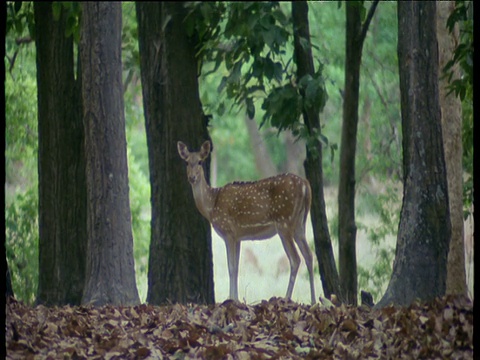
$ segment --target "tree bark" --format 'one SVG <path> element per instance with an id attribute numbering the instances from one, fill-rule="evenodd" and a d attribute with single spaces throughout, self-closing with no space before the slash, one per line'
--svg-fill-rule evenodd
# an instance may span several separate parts
<path id="1" fill-rule="evenodd" d="M 360 76 L 360 70 L 363 45 L 366 33 L 378 2 L 377 0 L 372 5 L 365 23 L 362 24 L 361 5 L 357 2 L 346 2 L 346 42 L 345 75 L 342 133 L 340 151 L 340 166 L 338 200 L 338 207 L 339 225 L 338 229 L 339 245 L 339 272 L 345 300 L 348 304 L 357 305 L 357 273 L 356 250 L 356 235 L 357 229 L 355 221 L 355 167 L 357 136 Z"/>
<path id="2" fill-rule="evenodd" d="M 462 137 L 462 111 L 461 100 L 453 93 L 447 95 L 448 78 L 444 77 L 441 71 L 449 61 L 453 59 L 455 47 L 459 40 L 459 33 L 458 26 L 455 26 L 454 33 L 449 32 L 446 25 L 448 17 L 455 7 L 455 1 L 438 1 L 437 6 L 437 34 L 439 45 L 439 67 L 440 71 L 439 84 L 440 103 L 442 112 L 442 126 L 448 186 L 450 214 L 452 227 L 452 235 L 448 257 L 447 280 L 447 294 L 454 294 L 467 295 L 468 290 L 466 282 L 465 255 L 463 209 L 463 175 L 462 154 L 463 150 Z M 453 70 L 455 74 L 453 80 L 460 78 L 458 63 Z"/>
<path id="3" fill-rule="evenodd" d="M 447 258 L 451 233 L 451 229 L 448 202 L 448 190 L 443 147 L 438 85 L 438 54 L 436 34 L 436 2 L 408 2 L 398 1 L 398 54 L 400 82 L 403 141 L 403 173 L 404 192 L 393 271 L 387 290 L 377 307 L 382 307 L 391 303 L 407 306 L 416 299 L 427 301 L 445 294 L 447 271 Z"/>
<path id="4" fill-rule="evenodd" d="M 67 18 L 63 9 L 58 20 L 54 19 L 51 2 L 34 2 L 34 9 L 36 36 L 37 89 L 38 93 L 38 163 L 39 185 L 39 281 L 37 297 L 37 303 L 48 305 L 76 305 L 80 304 L 85 282 L 86 234 L 86 191 L 84 145 L 84 131 L 82 119 L 81 84 L 74 74 L 74 53 L 72 36 L 66 37 Z"/>
<path id="5" fill-rule="evenodd" d="M 311 215 L 315 246 L 315 251 L 317 256 L 322 284 L 325 297 L 330 298 L 333 293 L 343 302 L 343 297 L 340 284 L 332 247 L 328 226 L 323 188 L 322 146 L 319 140 L 317 139 L 315 146 L 311 147 L 307 146 L 307 154 L 305 164 L 305 170 L 306 176 L 310 183 L 312 190 L 312 198 Z M 301 39 L 306 40 L 310 45 L 310 38 L 308 16 L 308 4 L 304 1 L 295 1 L 291 3 L 292 5 L 292 13 L 294 32 L 294 56 L 296 60 L 297 68 L 297 78 L 300 79 L 307 74 L 314 75 L 313 57 L 310 47 L 306 49 L 302 45 Z M 303 110 L 304 123 L 312 134 L 315 129 L 320 131 L 320 123 L 318 111 L 314 106 Z"/>
<path id="6" fill-rule="evenodd" d="M 196 150 L 209 137 L 206 118 L 203 113 L 199 97 L 198 87 L 196 49 L 195 42 L 187 36 L 183 22 L 186 13 L 183 2 L 162 2 L 158 3 L 136 2 L 139 30 L 139 43 L 142 85 L 150 171 L 152 213 L 147 302 L 158 305 L 171 302 L 188 303 L 214 303 L 213 266 L 211 242 L 211 226 L 196 208 L 191 188 L 186 175 L 185 166 L 177 151 L 177 141 L 183 141 Z M 206 173 L 208 179 L 210 162 L 208 160 Z"/>
<path id="7" fill-rule="evenodd" d="M 121 37 L 122 21 L 121 4 L 117 2 L 83 2 L 82 7 L 80 54 L 82 70 L 83 100 L 83 108 L 85 131 L 87 194 L 87 223 L 88 243 L 86 277 L 86 282 L 82 303 L 100 306 L 105 304 L 122 305 L 134 305 L 140 302 L 136 285 L 133 252 L 133 243 L 130 208 L 123 94 L 121 51 Z"/>
<path id="8" fill-rule="evenodd" d="M 346 42 L 345 75 L 342 130 L 340 150 L 340 165 L 338 199 L 338 213 L 339 223 L 338 228 L 339 250 L 339 273 L 346 303 L 357 306 L 356 236 L 355 209 L 355 160 L 357 137 L 360 70 L 363 40 L 359 38 L 361 26 L 361 16 L 359 3 L 346 2 Z"/>

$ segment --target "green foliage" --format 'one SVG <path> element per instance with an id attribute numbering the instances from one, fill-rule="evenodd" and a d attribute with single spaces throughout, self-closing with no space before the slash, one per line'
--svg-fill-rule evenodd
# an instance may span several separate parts
<path id="1" fill-rule="evenodd" d="M 30 305 L 34 303 L 38 284 L 38 195 L 36 186 L 32 186 L 28 191 L 17 194 L 11 204 L 7 205 L 5 213 L 5 244 L 7 260 L 9 265 L 14 293 L 16 298 Z"/>
<path id="2" fill-rule="evenodd" d="M 365 266 L 359 265 L 357 266 L 358 282 L 358 288 L 369 292 L 373 295 L 374 302 L 380 298 L 385 292 L 392 273 L 392 263 L 394 255 L 394 248 L 390 246 L 388 247 L 384 246 L 377 249 L 375 255 L 375 261 L 372 266 Z"/>
<path id="3" fill-rule="evenodd" d="M 131 50 L 123 51 L 122 55 L 124 59 L 123 64 L 125 112 L 127 147 L 130 200 L 130 209 L 132 217 L 132 228 L 134 244 L 134 252 L 136 279 L 140 300 L 145 302 L 147 291 L 148 257 L 149 253 L 151 208 L 150 201 L 150 191 L 148 157 L 142 103 L 138 95 L 141 91 L 138 65 L 137 61 L 126 62 L 125 58 L 133 59 L 136 50 L 133 40 L 129 38 L 136 30 L 136 22 L 132 22 L 130 26 L 125 26 L 126 21 L 124 21 L 124 30 L 122 44 L 131 43 L 127 47 Z M 134 8 L 123 2 L 123 11 L 129 11 L 127 17 L 135 17 Z M 128 34 L 124 33 L 126 28 Z"/>
<path id="4" fill-rule="evenodd" d="M 25 38 L 28 32 L 28 27 L 24 22 L 32 17 L 30 15 L 18 16 L 21 18 L 14 20 L 22 22 L 24 26 L 18 25 L 7 33 L 5 39 L 5 68 L 9 70 L 5 79 L 5 169 L 6 203 L 10 204 L 17 191 L 25 191 L 37 183 L 37 148 L 38 144 L 37 115 L 37 92 L 35 58 L 35 49 L 31 41 Z M 24 13 L 33 10 L 25 2 L 19 11 Z M 8 18 L 10 22 L 14 22 L 10 16 L 12 11 L 8 11 Z M 9 3 L 9 7 L 14 5 Z"/>
<path id="5" fill-rule="evenodd" d="M 36 85 L 34 69 L 31 64 L 26 63 L 27 58 L 33 55 L 30 50 L 26 48 L 19 52 L 17 59 L 17 65 L 5 79 L 5 115 L 6 119 L 5 136 L 6 145 L 5 152 L 5 165 L 6 185 L 15 189 L 18 187 L 25 189 L 36 182 L 37 176 L 36 172 L 37 166 L 37 143 L 38 139 L 37 128 Z M 7 204 L 10 200 L 10 194 L 6 193 Z"/>
<path id="6" fill-rule="evenodd" d="M 361 184 L 368 176 L 384 180 L 402 173 L 401 151 L 401 121 L 399 101 L 398 69 L 396 52 L 397 30 L 396 2 L 380 2 L 370 25 L 363 49 L 359 109 L 359 125 L 357 139 L 356 170 L 356 183 Z M 322 113 L 322 133 L 328 140 L 329 144 L 339 144 L 341 140 L 341 132 L 343 99 L 345 42 L 340 39 L 345 39 L 345 10 L 338 10 L 335 3 L 309 3 L 310 32 L 315 45 L 312 49 L 314 55 L 323 65 L 323 75 L 328 98 Z M 326 182 L 336 184 L 338 177 L 337 161 L 326 158 L 323 164 Z"/>
<path id="7" fill-rule="evenodd" d="M 392 272 L 392 265 L 395 253 L 394 241 L 387 241 L 387 239 L 395 239 L 398 227 L 400 214 L 400 205 L 399 191 L 391 184 L 387 184 L 384 192 L 377 194 L 373 194 L 370 192 L 363 193 L 360 198 L 368 209 L 368 214 L 373 215 L 375 219 L 375 224 L 363 225 L 357 218 L 358 224 L 358 228 L 365 231 L 369 242 L 370 242 L 374 261 L 370 264 L 359 264 L 357 267 L 359 289 L 369 291 L 375 299 L 378 299 L 385 291 Z"/>
<path id="8" fill-rule="evenodd" d="M 292 114 L 294 119 L 296 119 L 301 115 L 303 106 L 302 98 L 297 88 L 290 84 L 273 89 L 265 100 L 261 108 L 265 110 L 265 114 L 262 125 L 269 119 L 272 126 L 277 127 L 281 131 L 289 127 L 289 125 L 293 127 L 292 120 Z"/>
<path id="9" fill-rule="evenodd" d="M 134 87 L 133 92 L 140 94 L 141 90 L 137 83 L 136 79 L 140 79 L 140 62 L 138 42 L 138 29 L 134 2 L 122 2 L 122 63 L 124 74 L 124 91 L 127 91 L 128 86 L 133 82 Z"/>
<path id="10" fill-rule="evenodd" d="M 226 93 L 217 93 L 218 82 L 224 70 L 224 66 L 220 66 L 219 72 L 206 76 L 200 76 L 199 81 L 199 89 L 201 101 L 205 112 L 213 115 L 209 125 L 209 132 L 213 142 L 212 165 L 212 175 L 218 175 L 216 179 L 212 178 L 215 186 L 222 186 L 229 182 L 236 180 L 252 180 L 258 178 L 258 176 L 247 130 L 244 121 L 245 114 L 241 110 L 231 99 L 227 98 Z M 204 63 L 204 70 L 206 71 L 214 66 L 212 63 Z M 216 149 L 221 149 L 221 151 L 216 151 Z"/>
<path id="11" fill-rule="evenodd" d="M 447 26 L 450 32 L 454 31 L 455 26 L 459 23 L 461 27 L 461 41 L 457 46 L 454 52 L 454 57 L 445 66 L 443 70 L 450 83 L 450 92 L 454 92 L 463 102 L 466 96 L 468 88 L 473 85 L 473 9 L 469 9 L 472 5 L 472 1 L 456 1 L 456 5 L 455 8 L 447 20 Z M 454 73 L 453 66 L 458 63 L 463 71 L 463 75 L 461 78 L 452 80 Z"/>
<path id="12" fill-rule="evenodd" d="M 252 152 L 247 131 L 243 121 L 239 121 L 234 115 L 228 114 L 222 117 L 213 117 L 211 124 L 210 134 L 214 145 L 214 149 L 212 166 L 217 166 L 217 173 L 216 186 L 222 186 L 229 182 L 237 180 L 253 180 L 259 178 L 255 166 L 254 156 Z M 216 148 L 223 149 L 216 152 Z"/>
<path id="13" fill-rule="evenodd" d="M 34 302 L 38 284 L 38 203 L 37 152 L 38 146 L 36 94 L 38 90 L 36 86 L 34 48 L 28 35 L 32 33 L 33 15 L 33 4 L 26 2 L 9 3 L 7 5 L 7 32 L 5 40 L 5 68 L 9 70 L 5 80 L 5 116 L 6 120 L 5 133 L 6 146 L 5 151 L 5 241 L 6 255 L 10 270 L 14 292 L 17 298 L 29 304 Z"/>
<path id="14" fill-rule="evenodd" d="M 399 192 L 391 185 L 387 185 L 384 193 L 376 194 L 364 194 L 365 198 L 370 199 L 369 209 L 373 211 L 379 218 L 379 226 L 367 228 L 370 241 L 376 246 L 381 245 L 382 241 L 389 235 L 396 235 L 400 217 L 400 203 Z"/>
<path id="15" fill-rule="evenodd" d="M 147 292 L 148 259 L 150 239 L 150 221 L 151 217 L 150 204 L 147 200 L 150 199 L 150 189 L 148 177 L 141 169 L 140 161 L 137 161 L 130 148 L 127 148 L 129 172 L 129 185 L 130 207 L 132 219 L 132 228 L 134 244 L 134 249 L 135 267 L 137 287 L 141 301 L 145 301 Z"/>
<path id="16" fill-rule="evenodd" d="M 206 47 L 202 45 L 219 37 L 222 29 L 221 24 L 223 14 L 225 11 L 226 4 L 221 2 L 186 2 L 185 6 L 187 10 L 187 15 L 184 21 L 186 31 L 189 37 L 197 36 L 197 41 L 200 52 L 205 51 Z"/>
<path id="17" fill-rule="evenodd" d="M 24 39 L 28 32 L 27 19 L 33 19 L 33 9 L 26 3 L 18 7 L 16 15 L 12 15 L 13 4 L 8 3 L 8 18 L 11 26 L 5 40 L 6 50 L 5 67 L 9 72 L 5 79 L 5 115 L 6 119 L 5 134 L 6 145 L 5 152 L 5 194 L 6 198 L 5 217 L 5 243 L 7 260 L 9 264 L 15 296 L 28 304 L 32 304 L 35 298 L 38 282 L 38 206 L 37 183 L 37 146 L 38 148 L 35 68 L 33 47 L 29 41 L 19 41 L 17 35 Z"/>
<path id="18" fill-rule="evenodd" d="M 211 17 L 216 12 L 221 15 L 215 17 L 210 33 L 220 35 L 204 38 L 199 54 L 203 61 L 214 64 L 204 71 L 205 76 L 216 73 L 220 69 L 224 68 L 225 70 L 217 88 L 218 93 L 226 93 L 227 98 L 232 99 L 235 105 L 245 106 L 249 118 L 255 118 L 255 99 L 264 96 L 273 83 L 280 84 L 286 80 L 286 71 L 290 59 L 286 65 L 284 57 L 287 41 L 291 38 L 288 29 L 292 27 L 290 21 L 277 2 L 236 2 L 224 4 L 220 3 L 217 8 L 209 6 L 208 16 L 202 16 L 202 20 Z M 224 114 L 225 102 L 221 101 L 216 106 L 216 113 Z M 202 12 L 205 8 L 203 3 L 193 6 L 191 12 Z"/>
<path id="19" fill-rule="evenodd" d="M 25 36 L 28 29 L 29 35 L 34 39 L 34 23 L 33 2 L 11 1 L 7 1 L 7 10 L 6 29 L 6 33 L 9 34 L 13 33 L 17 36 Z"/>
<path id="20" fill-rule="evenodd" d="M 321 133 L 320 129 L 308 129 L 304 123 L 300 121 L 302 113 L 313 107 L 315 112 L 322 112 L 328 98 L 322 73 L 323 67 L 320 62 L 317 72 L 313 75 L 307 74 L 300 79 L 297 87 L 292 83 L 288 83 L 281 87 L 274 88 L 263 102 L 262 108 L 265 112 L 261 126 L 267 121 L 280 132 L 287 129 L 291 130 L 294 136 L 305 140 L 308 149 L 315 153 L 317 141 L 320 140 L 325 146 L 329 145 L 327 137 Z M 336 148 L 336 144 L 332 144 L 330 148 L 333 158 L 333 153 Z"/>
<path id="21" fill-rule="evenodd" d="M 211 103 L 203 102 L 213 115 L 223 116 L 226 110 L 235 106 L 245 109 L 248 117 L 253 119 L 259 112 L 263 114 L 260 126 L 268 125 L 277 129 L 279 133 L 287 129 L 292 130 L 295 136 L 303 138 L 307 144 L 316 144 L 318 140 L 328 145 L 328 138 L 319 131 L 307 130 L 301 119 L 301 114 L 306 107 L 314 106 L 317 112 L 322 111 L 327 99 L 327 95 L 323 75 L 323 67 L 320 61 L 317 72 L 313 76 L 308 75 L 301 79 L 296 79 L 293 64 L 293 50 L 291 44 L 291 30 L 290 9 L 275 2 L 268 3 L 236 3 L 222 4 L 217 8 L 211 4 L 206 7 L 203 3 L 190 4 L 190 15 L 198 14 L 200 24 L 208 18 L 214 18 L 209 34 L 218 35 L 201 37 L 204 41 L 198 54 L 203 63 L 203 79 L 215 75 L 218 86 L 216 92 L 220 95 Z M 263 100 L 260 112 L 256 108 L 257 100 Z M 336 148 L 336 143 L 329 146 L 332 156 Z M 216 11 L 222 15 L 218 18 L 212 15 Z M 204 28 L 197 24 L 197 28 Z"/>

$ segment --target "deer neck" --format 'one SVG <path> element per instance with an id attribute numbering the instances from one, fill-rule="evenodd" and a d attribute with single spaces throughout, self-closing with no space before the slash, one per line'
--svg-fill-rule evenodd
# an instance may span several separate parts
<path id="1" fill-rule="evenodd" d="M 194 198 L 197 208 L 204 217 L 211 223 L 211 216 L 212 212 L 215 202 L 217 194 L 217 189 L 210 187 L 207 182 L 205 177 L 203 170 L 198 182 L 192 185 L 193 194 Z"/>

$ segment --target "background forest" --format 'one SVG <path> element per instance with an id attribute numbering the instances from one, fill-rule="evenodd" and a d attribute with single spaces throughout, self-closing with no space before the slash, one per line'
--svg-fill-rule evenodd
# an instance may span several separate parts
<path id="1" fill-rule="evenodd" d="M 399 82 L 397 56 L 397 3 L 381 1 L 373 18 L 364 44 L 361 69 L 358 136 L 356 160 L 356 212 L 358 252 L 369 256 L 358 256 L 358 288 L 371 292 L 375 301 L 384 293 L 391 275 L 402 199 L 402 148 Z M 18 299 L 30 304 L 35 301 L 38 283 L 38 184 L 37 161 L 38 144 L 35 45 L 32 39 L 32 3 L 23 3 L 15 17 L 8 17 L 5 66 L 6 158 L 5 198 L 6 250 L 14 291 Z M 235 180 L 253 180 L 286 171 L 304 175 L 305 139 L 298 140 L 291 131 L 280 132 L 268 122 L 264 122 L 264 113 L 258 101 L 253 112 L 250 104 L 237 104 L 228 95 L 226 80 L 230 73 L 222 63 L 219 67 L 212 61 L 203 64 L 199 81 L 201 101 L 206 114 L 210 115 L 209 130 L 214 146 L 211 168 L 211 184 L 217 187 Z M 147 279 L 150 236 L 150 180 L 142 97 L 137 22 L 134 2 L 123 2 L 122 7 L 123 23 L 122 50 L 125 112 L 129 179 L 136 278 L 140 299 L 143 303 L 147 295 Z M 320 116 L 324 148 L 323 166 L 328 217 L 335 253 L 337 251 L 339 160 L 345 63 L 345 12 L 338 2 L 309 2 L 309 18 L 315 63 L 320 65 L 328 98 Z M 463 94 L 464 154 L 464 207 L 466 220 L 472 205 L 473 135 L 472 89 L 467 87 Z M 255 246 L 243 255 L 251 268 L 258 261 L 265 270 L 270 259 L 255 253 Z M 473 292 L 473 246 L 467 242 L 467 279 L 469 291 Z M 292 58 L 293 43 L 279 56 L 278 61 L 287 67 Z M 218 288 L 222 282 L 215 270 L 216 299 L 222 299 L 227 289 Z M 280 8 L 287 19 L 291 16 L 290 3 L 281 3 Z M 471 220 L 465 229 L 466 239 L 473 239 L 473 226 Z M 78 24 L 72 21 L 70 31 L 78 37 Z M 220 253 L 214 251 L 214 265 L 221 264 Z M 215 238 L 214 245 L 222 240 Z"/>

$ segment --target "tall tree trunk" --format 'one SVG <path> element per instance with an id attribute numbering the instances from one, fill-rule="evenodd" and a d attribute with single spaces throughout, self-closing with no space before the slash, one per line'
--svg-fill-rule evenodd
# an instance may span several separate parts
<path id="1" fill-rule="evenodd" d="M 179 302 L 214 303 L 213 266 L 211 243 L 211 227 L 207 220 L 200 214 L 195 205 L 190 185 L 187 180 L 184 164 L 177 151 L 177 141 L 182 140 L 196 150 L 209 137 L 206 118 L 203 113 L 199 97 L 197 72 L 196 45 L 187 35 L 183 21 L 186 13 L 182 2 L 160 2 L 156 3 L 136 2 L 139 30 L 139 40 L 142 86 L 149 158 L 152 214 L 147 301 L 152 304 L 164 304 L 170 302 Z M 205 175 L 209 177 L 209 161 Z"/>
<path id="2" fill-rule="evenodd" d="M 342 133 L 340 151 L 340 166 L 338 200 L 338 207 L 339 225 L 338 229 L 339 243 L 339 272 L 345 300 L 348 304 L 357 305 L 357 273 L 356 250 L 356 233 L 357 229 L 355 221 L 355 167 L 357 136 L 360 75 L 360 70 L 363 45 L 369 24 L 379 1 L 374 1 L 364 24 L 362 24 L 362 4 L 358 2 L 346 2 L 346 45 L 345 76 Z"/>
<path id="3" fill-rule="evenodd" d="M 446 290 L 447 260 L 451 231 L 448 201 L 448 190 L 443 147 L 438 85 L 438 54 L 436 34 L 436 3 L 423 1 L 415 2 L 398 1 L 398 56 L 400 81 L 403 140 L 403 179 L 404 187 L 403 200 L 392 276 L 385 294 L 377 306 L 381 307 L 391 303 L 407 305 L 416 299 L 427 301 L 435 297 L 444 295 Z"/>
<path id="4" fill-rule="evenodd" d="M 312 190 L 312 198 L 311 215 L 315 246 L 315 251 L 317 256 L 322 284 L 325 297 L 330 298 L 333 293 L 340 299 L 343 299 L 342 293 L 332 247 L 328 226 L 323 188 L 322 146 L 318 138 L 314 148 L 307 146 L 307 155 L 305 163 L 305 170 L 306 176 L 310 183 Z M 306 1 L 294 1 L 292 4 L 292 13 L 294 32 L 294 55 L 297 65 L 297 78 L 300 79 L 307 74 L 314 75 L 313 57 L 310 47 L 306 48 L 302 47 L 302 41 L 306 40 L 310 45 L 310 38 L 308 16 L 308 5 Z M 320 132 L 320 123 L 318 109 L 315 105 L 303 111 L 304 121 L 311 134 L 315 130 Z"/>
<path id="5" fill-rule="evenodd" d="M 447 293 L 466 295 L 468 290 L 466 282 L 464 234 L 463 207 L 463 189 L 462 140 L 462 111 L 461 100 L 453 93 L 447 95 L 448 80 L 440 71 L 439 85 L 440 103 L 442 111 L 442 120 L 443 140 L 447 173 L 450 213 L 452 228 L 452 235 L 448 257 L 447 280 Z M 437 6 L 437 34 L 439 45 L 439 68 L 441 72 L 449 60 L 453 59 L 455 47 L 459 40 L 459 31 L 456 25 L 453 33 L 451 35 L 447 28 L 447 20 L 455 6 L 455 1 L 438 1 Z M 452 80 L 460 78 L 458 64 L 454 68 L 455 76 Z"/>
<path id="6" fill-rule="evenodd" d="M 82 68 L 83 108 L 85 131 L 87 194 L 87 221 L 88 241 L 86 282 L 82 303 L 98 305 L 110 304 L 117 305 L 131 305 L 140 303 L 136 285 L 133 252 L 133 241 L 130 210 L 124 109 L 122 75 L 121 46 L 122 17 L 121 4 L 117 2 L 83 2 L 82 11 L 80 54 Z"/>
<path id="7" fill-rule="evenodd" d="M 66 38 L 67 18 L 63 8 L 58 20 L 54 19 L 51 2 L 34 2 L 34 9 L 36 36 L 37 87 L 38 95 L 38 129 L 39 133 L 38 156 L 39 190 L 39 279 L 37 303 L 49 305 L 80 305 L 83 292 L 85 279 L 86 237 L 86 191 L 84 145 L 84 132 L 81 105 L 81 81 L 75 79 L 73 41 L 72 35 Z"/>

